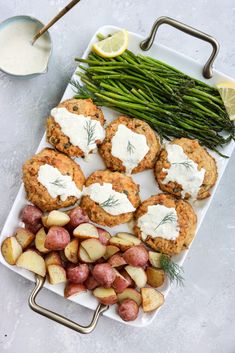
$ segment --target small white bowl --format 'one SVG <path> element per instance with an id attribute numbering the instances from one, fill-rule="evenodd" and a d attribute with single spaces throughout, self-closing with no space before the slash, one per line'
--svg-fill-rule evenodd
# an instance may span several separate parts
<path id="1" fill-rule="evenodd" d="M 30 16 L 24 15 L 19 15 L 17 16 L 11 17 L 7 19 L 0 23 L 0 31 L 7 26 L 9 26 L 19 20 L 23 20 L 32 22 L 36 24 L 37 24 L 38 30 L 40 30 L 44 25 L 42 22 L 35 18 Z M 39 72 L 27 74 L 24 75 L 20 74 L 12 73 L 3 69 L 0 66 L 0 70 L 5 73 L 14 77 L 19 78 L 32 78 L 41 74 L 45 74 L 48 70 L 49 61 L 51 56 L 52 50 L 52 42 L 51 37 L 49 32 L 48 31 L 43 35 L 47 35 L 50 45 L 50 50 L 48 56 L 47 64 L 45 70 Z"/>

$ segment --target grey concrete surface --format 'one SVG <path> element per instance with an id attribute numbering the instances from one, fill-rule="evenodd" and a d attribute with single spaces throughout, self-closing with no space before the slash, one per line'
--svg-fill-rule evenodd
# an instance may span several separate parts
<path id="1" fill-rule="evenodd" d="M 0 352 L 19 353 L 53 353 L 90 353 L 153 352 L 164 353 L 235 353 L 235 347 L 235 211 L 234 192 L 235 168 L 235 154 L 230 161 L 205 220 L 184 264 L 185 276 L 185 288 L 174 287 L 168 297 L 165 305 L 151 326 L 141 329 L 134 329 L 105 318 L 101 319 L 95 332 L 87 336 L 80 335 L 35 314 L 28 308 L 27 299 L 32 288 L 32 284 L 0 265 Z M 216 64 L 217 69 L 235 78 L 235 0 L 184 0 L 178 1 L 162 0 L 82 0 L 79 5 L 51 30 L 54 46 L 53 56 L 48 74 L 31 80 L 17 80 L 0 73 L 0 222 L 2 226 L 14 200 L 21 181 L 21 167 L 24 160 L 33 154 L 44 132 L 44 118 L 50 109 L 59 101 L 75 67 L 73 59 L 75 55 L 81 55 L 94 31 L 101 25 L 112 24 L 146 35 L 157 17 L 167 15 L 192 25 L 216 37 L 222 45 Z M 45 22 L 68 2 L 64 0 L 12 0 L 6 1 L 0 0 L 0 21 L 8 17 L 19 14 L 33 15 Z M 158 38 L 161 43 L 183 52 L 199 61 L 203 62 L 209 53 L 209 46 L 167 27 L 162 27 L 159 32 Z M 90 312 L 45 290 L 40 299 L 44 304 L 80 321 L 85 323 Z"/>

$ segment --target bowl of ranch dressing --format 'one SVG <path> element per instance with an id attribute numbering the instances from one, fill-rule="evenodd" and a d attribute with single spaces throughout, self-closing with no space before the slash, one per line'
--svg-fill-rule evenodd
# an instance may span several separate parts
<path id="1" fill-rule="evenodd" d="M 22 15 L 9 18 L 4 21 L 0 24 L 0 70 L 15 77 L 22 77 L 30 78 L 40 74 L 46 73 L 48 69 L 48 65 L 52 49 L 52 44 L 49 32 L 44 33 L 32 46 L 32 40 L 35 34 L 44 26 L 42 22 L 30 16 L 26 16 Z"/>

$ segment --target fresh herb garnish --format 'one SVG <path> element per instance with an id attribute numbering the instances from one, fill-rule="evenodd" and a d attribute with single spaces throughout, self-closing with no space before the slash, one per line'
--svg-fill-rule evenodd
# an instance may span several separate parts
<path id="1" fill-rule="evenodd" d="M 127 150 L 127 152 L 130 154 L 134 153 L 135 149 L 136 149 L 134 145 L 132 144 L 131 143 L 128 139 Z"/>
<path id="2" fill-rule="evenodd" d="M 119 201 L 117 198 L 116 200 L 114 195 L 110 195 L 107 200 L 103 201 L 105 202 L 100 203 L 100 205 L 102 208 L 109 207 L 115 207 L 119 205 Z"/>
<path id="3" fill-rule="evenodd" d="M 160 261 L 160 265 L 169 278 L 170 282 L 176 281 L 176 284 L 180 286 L 183 286 L 184 282 L 183 284 L 184 279 L 182 274 L 183 270 L 183 268 L 178 265 L 178 264 L 171 260 L 170 256 L 163 254 L 161 254 Z"/>
<path id="4" fill-rule="evenodd" d="M 62 188 L 66 188 L 65 182 L 64 181 L 59 179 L 58 177 L 55 181 L 49 183 L 51 184 L 58 187 Z"/>
<path id="5" fill-rule="evenodd" d="M 175 162 L 170 164 L 173 165 L 179 165 L 183 166 L 188 170 L 194 167 L 193 166 L 193 165 L 191 161 L 186 161 L 188 160 L 181 162 Z"/>
<path id="6" fill-rule="evenodd" d="M 162 225 L 168 223 L 176 223 L 177 221 L 176 214 L 175 216 L 174 212 L 169 212 L 160 222 L 155 228 L 154 230 L 158 230 L 156 229 L 158 228 Z"/>
<path id="7" fill-rule="evenodd" d="M 84 127 L 85 131 L 86 129 L 87 137 L 87 146 L 91 145 L 90 144 L 95 142 L 95 123 L 92 122 L 92 120 L 88 120 L 90 121 L 86 121 L 86 123 Z"/>

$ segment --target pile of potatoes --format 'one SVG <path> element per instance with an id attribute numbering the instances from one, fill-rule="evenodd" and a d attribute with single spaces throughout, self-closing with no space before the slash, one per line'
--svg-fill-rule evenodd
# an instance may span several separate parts
<path id="1" fill-rule="evenodd" d="M 112 237 L 109 232 L 90 223 L 88 217 L 79 206 L 65 212 L 55 210 L 45 215 L 36 207 L 32 205 L 26 205 L 22 211 L 20 217 L 25 226 L 16 229 L 14 236 L 9 237 L 4 240 L 1 247 L 2 255 L 9 264 L 24 268 L 42 276 L 47 276 L 51 284 L 65 283 L 64 296 L 67 298 L 85 291 L 90 290 L 100 303 L 107 305 L 118 303 L 118 313 L 123 320 L 130 321 L 137 319 L 140 305 L 145 313 L 155 310 L 164 303 L 164 296 L 156 288 L 161 286 L 165 279 L 165 273 L 160 267 L 160 253 L 148 251 L 140 239 L 129 233 L 118 233 Z"/>

